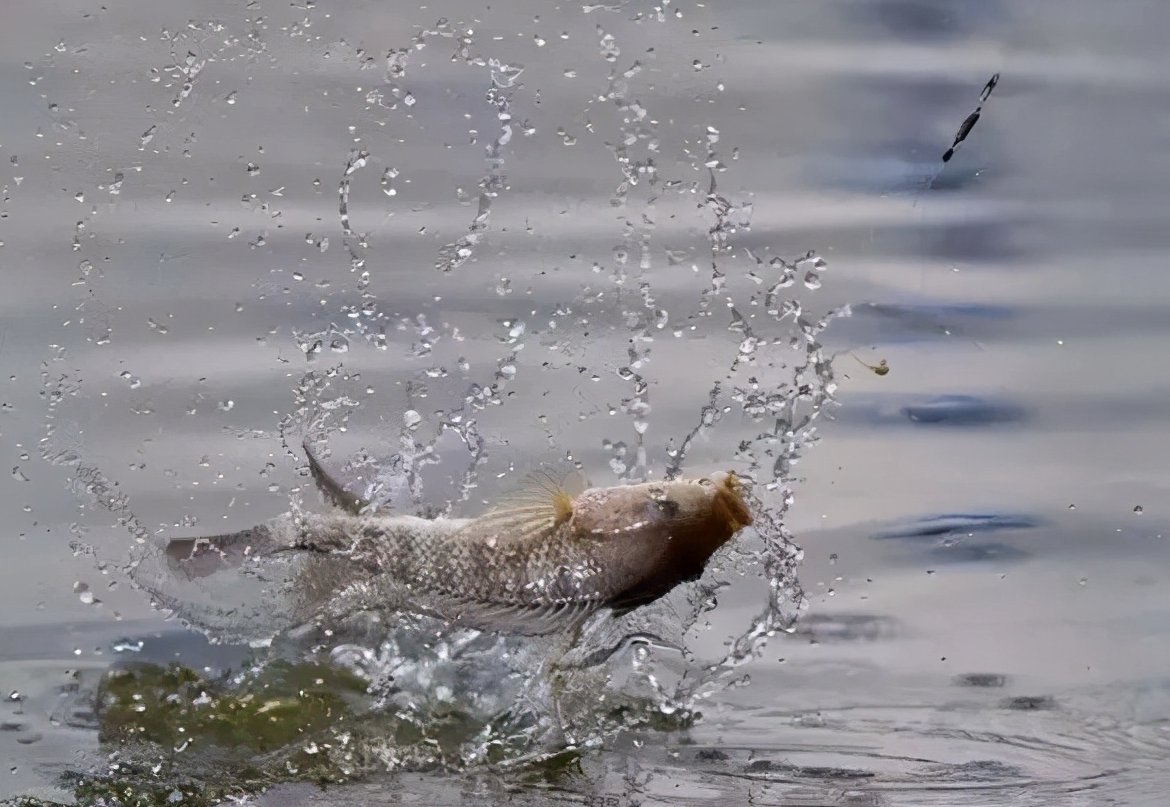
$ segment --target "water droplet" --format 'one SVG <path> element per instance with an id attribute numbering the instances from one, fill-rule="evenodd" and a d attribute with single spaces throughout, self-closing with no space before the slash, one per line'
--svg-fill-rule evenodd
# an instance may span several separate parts
<path id="1" fill-rule="evenodd" d="M 606 32 L 598 26 L 597 30 L 600 37 L 599 47 L 601 56 L 608 62 L 614 62 L 620 54 L 620 49 L 617 45 L 614 36 Z"/>
<path id="2" fill-rule="evenodd" d="M 411 429 L 417 428 L 422 423 L 423 419 L 420 413 L 415 410 L 406 410 L 403 414 L 403 421 L 406 428 Z"/>
<path id="3" fill-rule="evenodd" d="M 506 336 L 500 338 L 500 341 L 506 344 L 514 344 L 520 340 L 526 333 L 526 325 L 523 321 L 519 322 L 504 321 L 503 323 L 508 329 Z"/>

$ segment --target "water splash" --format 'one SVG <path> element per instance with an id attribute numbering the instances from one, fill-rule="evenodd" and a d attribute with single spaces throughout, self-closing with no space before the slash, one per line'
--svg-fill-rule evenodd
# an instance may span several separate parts
<path id="1" fill-rule="evenodd" d="M 326 293 L 309 326 L 285 325 L 299 363 L 288 376 L 292 394 L 278 423 L 222 428 L 272 445 L 303 482 L 307 472 L 300 442 L 345 433 L 371 413 L 370 395 L 396 385 L 403 389 L 374 433 L 390 456 L 361 452 L 346 465 L 364 479 L 361 494 L 375 510 L 393 506 L 434 514 L 476 509 L 525 470 L 509 444 L 526 405 L 536 404 L 535 379 L 543 348 L 588 382 L 617 379 L 612 420 L 601 443 L 619 480 L 675 478 L 714 463 L 733 464 L 752 483 L 757 525 L 715 560 L 705 577 L 621 619 L 599 614 L 572 637 L 534 642 L 474 634 L 406 615 L 375 613 L 289 627 L 280 608 L 294 594 L 281 564 L 250 567 L 227 593 L 209 582 L 180 587 L 168 578 L 154 527 L 140 520 L 116 481 L 88 458 L 84 442 L 59 432 L 63 403 L 82 379 L 47 373 L 45 459 L 71 469 L 79 494 L 92 508 L 114 513 L 134 542 L 125 570 L 163 607 L 197 622 L 216 614 L 227 626 L 216 639 L 276 644 L 257 657 L 259 668 L 281 654 L 347 668 L 367 684 L 371 719 L 360 741 L 333 739 L 350 754 L 357 743 L 368 768 L 515 762 L 594 746 L 632 727 L 678 728 L 695 719 L 701 703 L 743 680 L 742 668 L 774 634 L 789 629 L 804 599 L 795 574 L 801 555 L 783 523 L 794 496 L 793 466 L 816 439 L 816 419 L 831 404 L 836 385 L 819 336 L 843 310 L 818 317 L 808 299 L 826 265 L 814 254 L 788 258 L 743 250 L 738 238 L 750 229 L 753 206 L 719 185 L 727 169 L 718 121 L 696 123 L 701 148 L 678 162 L 663 157 L 663 125 L 651 112 L 648 55 L 625 63 L 618 28 L 596 27 L 598 54 L 607 74 L 598 96 L 617 117 L 602 136 L 616 169 L 608 207 L 614 216 L 614 239 L 581 264 L 580 286 L 568 302 L 511 304 L 505 292 L 487 324 L 468 316 L 465 324 L 437 303 L 469 282 L 459 269 L 478 256 L 489 231 L 509 214 L 502 201 L 516 116 L 539 113 L 521 81 L 523 68 L 478 43 L 472 31 L 443 20 L 386 55 L 384 85 L 362 97 L 367 106 L 411 115 L 428 105 L 421 87 L 406 87 L 407 72 L 424 69 L 416 54 L 442 40 L 454 43 L 454 61 L 487 80 L 483 95 L 500 128 L 486 148 L 474 217 L 463 235 L 438 249 L 432 304 L 412 310 L 378 287 L 379 232 L 360 202 L 361 183 L 374 165 L 382 200 L 398 215 L 409 175 L 376 146 L 355 145 L 340 165 L 334 221 L 345 249 L 328 251 L 322 231 L 295 246 L 329 267 L 338 254 L 349 280 L 342 305 Z M 687 345 L 691 336 L 714 344 L 713 379 L 677 434 L 660 411 L 677 403 L 664 389 L 674 344 Z M 731 576 L 747 571 L 767 589 L 756 617 L 730 631 L 722 651 L 702 658 L 690 639 L 716 611 Z M 207 70 L 226 53 L 263 53 L 210 22 L 206 29 L 235 43 L 227 51 L 207 45 L 191 63 L 180 54 L 161 74 L 184 106 L 198 99 Z M 272 250 L 298 239 L 277 227 L 259 234 L 237 226 L 260 268 Z M 702 265 L 688 264 L 692 249 L 662 243 L 675 216 L 697 225 Z M 137 144 L 146 155 L 174 143 L 174 124 L 162 121 L 143 131 Z M 256 303 L 309 286 L 298 266 L 291 289 L 261 278 Z M 548 438 L 566 465 L 583 468 L 585 462 L 564 445 L 579 441 L 550 427 Z M 394 385 L 375 380 L 370 355 L 395 363 Z M 306 10 L 286 35 L 301 38 L 319 22 Z M 295 513 L 309 507 L 298 484 L 282 489 Z M 712 440 L 734 447 L 733 456 L 702 457 Z M 90 311 L 101 272 L 85 271 Z M 158 381 L 134 364 L 136 391 Z M 120 186 L 115 202 L 134 201 L 135 183 Z M 93 213 L 77 225 L 75 239 L 91 236 Z M 246 212 L 276 215 L 248 194 Z M 241 418 L 242 404 L 216 413 Z M 647 26 L 666 20 L 660 13 L 642 18 Z"/>
<path id="2" fill-rule="evenodd" d="M 468 228 L 467 233 L 441 249 L 435 265 L 441 272 L 453 272 L 472 258 L 489 225 L 493 201 L 499 196 L 506 186 L 504 149 L 511 143 L 513 134 L 512 119 L 512 89 L 523 70 L 522 66 L 504 63 L 495 58 L 486 60 L 492 84 L 484 96 L 500 124 L 500 132 L 487 147 L 485 153 L 486 172 L 480 180 L 476 214 Z M 482 58 L 469 56 L 470 37 L 461 43 L 459 52 L 468 64 L 482 64 Z"/>

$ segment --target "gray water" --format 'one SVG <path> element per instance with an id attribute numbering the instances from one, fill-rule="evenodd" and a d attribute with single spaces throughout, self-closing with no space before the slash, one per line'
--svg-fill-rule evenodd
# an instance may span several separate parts
<path id="1" fill-rule="evenodd" d="M 258 803 L 1046 805 L 1159 805 L 1170 782 L 1170 638 L 1163 456 L 1170 443 L 1162 360 L 1170 286 L 1165 276 L 1170 8 L 1156 2 L 937 2 L 474 4 L 56 2 L 6 9 L 2 43 L 0 257 L 4 270 L 0 444 L 11 471 L 0 488 L 8 517 L 0 617 L 0 798 L 73 799 L 72 776 L 107 772 L 115 749 L 98 739 L 94 681 L 129 658 L 215 671 L 238 667 L 248 650 L 216 643 L 151 606 L 151 592 L 125 568 L 167 537 L 238 530 L 313 498 L 297 443 L 320 422 L 339 462 L 361 449 L 383 457 L 441 434 L 420 503 L 476 513 L 536 464 L 572 455 L 598 484 L 728 467 L 756 475 L 761 499 L 805 553 L 784 590 L 797 617 L 695 705 L 702 715 L 685 729 L 604 731 L 570 774 L 544 778 L 514 767 L 373 770 L 322 791 L 293 779 L 258 797 Z M 845 349 L 891 370 L 880 377 L 841 353 L 809 445 L 769 447 L 734 389 L 781 390 L 795 378 L 790 325 L 768 317 L 763 294 L 778 278 L 768 259 L 815 251 L 828 267 L 782 291 L 814 318 L 849 307 L 816 336 L 826 356 Z M 687 640 L 699 658 L 718 658 L 767 601 L 760 564 L 728 560 L 710 630 L 697 623 Z M 940 159 L 995 73 L 1001 77 L 952 161 Z M 796 495 L 786 512 L 765 449 L 799 461 L 776 478 Z M 454 412 L 485 442 L 481 465 L 451 428 Z M 627 188 L 619 157 L 656 168 Z M 683 458 L 670 454 L 708 416 Z"/>

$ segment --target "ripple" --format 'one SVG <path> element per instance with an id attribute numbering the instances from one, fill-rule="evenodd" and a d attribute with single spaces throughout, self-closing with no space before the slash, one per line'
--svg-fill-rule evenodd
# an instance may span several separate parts
<path id="1" fill-rule="evenodd" d="M 1007 676 L 997 673 L 984 673 L 974 672 L 959 675 L 952 679 L 952 683 L 957 686 L 963 687 L 982 688 L 1001 688 L 1005 686 L 1007 682 Z"/>
<path id="2" fill-rule="evenodd" d="M 928 516 L 887 529 L 870 536 L 878 540 L 897 539 L 913 539 L 936 538 L 962 534 L 967 535 L 1008 530 L 1030 529 L 1041 526 L 1043 522 L 1038 518 L 1024 514 L 996 514 L 959 513 Z"/>
<path id="3" fill-rule="evenodd" d="M 901 343 L 918 341 L 927 336 L 949 339 L 957 334 L 967 338 L 987 339 L 1000 335 L 1007 324 L 1017 321 L 1020 317 L 1018 309 L 1006 306 L 982 303 L 956 303 L 934 302 L 910 303 L 887 303 L 869 302 L 852 306 L 853 318 L 859 322 L 869 321 L 874 332 L 886 343 Z"/>
<path id="4" fill-rule="evenodd" d="M 1026 411 L 1022 406 L 996 402 L 968 395 L 942 395 L 917 403 L 910 404 L 902 408 L 901 413 L 914 424 L 933 424 L 953 426 L 970 426 L 1020 422 L 1026 419 Z"/>
<path id="5" fill-rule="evenodd" d="M 825 643 L 870 642 L 894 638 L 902 633 L 902 625 L 894 618 L 878 615 L 840 613 L 836 614 L 809 614 L 798 622 L 793 632 L 797 636 L 805 637 L 810 640 Z"/>
<path id="6" fill-rule="evenodd" d="M 1047 695 L 1023 695 L 1009 698 L 1003 702 L 1003 707 L 1007 709 L 1022 711 L 1028 711 L 1049 710 L 1057 708 L 1057 703 L 1054 697 Z"/>
<path id="7" fill-rule="evenodd" d="M 1129 804 L 1148 803 L 1123 797 L 1148 784 L 1145 777 L 1147 760 L 1164 758 L 1170 730 L 1166 723 L 1125 725 L 1073 707 L 1058 706 L 1051 696 L 1020 695 L 995 703 L 972 706 L 885 703 L 817 710 L 814 720 L 805 720 L 806 712 L 770 713 L 771 736 L 782 735 L 774 747 L 720 745 L 718 763 L 712 763 L 711 748 L 695 748 L 680 755 L 686 775 L 746 779 L 771 785 L 772 804 L 979 805 Z M 952 680 L 962 686 L 1003 687 L 1007 677 L 997 674 L 971 673 Z M 746 716 L 743 727 L 749 735 L 764 729 L 761 717 Z M 842 788 L 848 788 L 857 801 L 841 801 Z M 725 795 L 728 804 L 735 788 L 729 785 Z M 1076 801 L 1082 794 L 1092 794 L 1092 800 Z M 1029 704 L 1028 708 L 1010 707 L 1009 703 Z"/>
<path id="8" fill-rule="evenodd" d="M 941 563 L 977 563 L 990 561 L 1009 562 L 1018 562 L 1034 557 L 1034 553 L 1000 542 L 977 542 L 957 541 L 942 543 L 929 549 L 927 553 L 929 557 Z"/>
<path id="9" fill-rule="evenodd" d="M 912 425 L 922 427 L 981 427 L 1026 422 L 1030 416 L 1029 409 L 1019 404 L 1008 401 L 1000 401 L 964 394 L 948 394 L 935 396 L 901 397 L 874 395 L 858 395 L 846 397 L 835 419 L 845 422 L 857 422 L 873 426 Z"/>

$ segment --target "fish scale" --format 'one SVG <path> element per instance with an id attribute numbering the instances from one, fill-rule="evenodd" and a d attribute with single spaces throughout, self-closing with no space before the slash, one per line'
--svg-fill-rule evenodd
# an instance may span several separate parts
<path id="1" fill-rule="evenodd" d="M 425 529 L 412 522 L 402 524 L 395 518 L 379 519 L 383 524 L 346 525 L 347 518 L 333 516 L 330 520 L 342 519 L 325 530 L 313 524 L 311 548 L 348 552 L 352 559 L 375 573 L 390 575 L 409 589 L 441 594 L 464 600 L 533 608 L 573 603 L 602 601 L 627 581 L 615 579 L 612 566 L 599 557 L 600 542 L 576 540 L 565 526 L 548 526 L 545 531 L 524 540 L 499 538 L 455 521 L 430 521 Z M 363 536 L 355 543 L 346 536 L 357 533 Z M 337 541 L 321 540 L 330 535 L 339 535 Z"/>
<path id="2" fill-rule="evenodd" d="M 542 530 L 528 530 L 520 538 L 508 532 L 507 524 L 488 518 L 485 523 L 438 519 L 430 522 L 411 518 L 332 516 L 306 518 L 299 531 L 301 548 L 338 554 L 380 578 L 382 588 L 389 586 L 405 591 L 414 604 L 453 620 L 469 621 L 481 626 L 524 632 L 536 626 L 549 627 L 585 616 L 621 596 L 636 582 L 621 561 L 621 545 L 603 538 L 576 535 L 569 524 L 546 524 Z"/>

